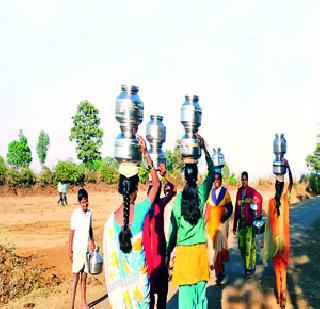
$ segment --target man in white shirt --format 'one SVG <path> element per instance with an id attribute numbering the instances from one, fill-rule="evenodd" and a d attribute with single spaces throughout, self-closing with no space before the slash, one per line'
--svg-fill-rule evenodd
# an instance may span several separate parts
<path id="1" fill-rule="evenodd" d="M 74 308 L 74 304 L 77 284 L 81 273 L 81 308 L 87 308 L 86 299 L 86 281 L 88 270 L 87 260 L 88 242 L 90 246 L 90 251 L 92 251 L 94 247 L 94 243 L 92 227 L 92 217 L 90 209 L 88 207 L 89 204 L 88 199 L 88 192 L 84 189 L 80 189 L 78 192 L 78 200 L 79 208 L 74 209 L 71 220 L 69 239 L 69 257 L 72 263 L 73 282 L 72 285 L 72 303 L 71 308 Z"/>
<path id="2" fill-rule="evenodd" d="M 60 181 L 59 180 L 57 188 L 58 190 L 59 195 L 59 199 L 57 203 L 60 204 L 62 204 L 63 199 L 62 198 L 62 185 Z"/>

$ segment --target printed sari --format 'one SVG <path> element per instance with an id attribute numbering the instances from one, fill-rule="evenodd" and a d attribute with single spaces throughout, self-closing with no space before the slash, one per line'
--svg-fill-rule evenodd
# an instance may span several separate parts
<path id="1" fill-rule="evenodd" d="M 150 296 L 150 290 L 144 248 L 142 244 L 142 230 L 134 234 L 131 240 L 132 242 L 132 251 L 128 254 L 123 253 L 119 248 L 119 234 L 117 231 L 120 227 L 116 221 L 113 213 L 105 224 L 104 233 L 104 255 L 105 275 L 107 287 L 109 295 L 109 301 L 113 308 L 149 308 Z"/>

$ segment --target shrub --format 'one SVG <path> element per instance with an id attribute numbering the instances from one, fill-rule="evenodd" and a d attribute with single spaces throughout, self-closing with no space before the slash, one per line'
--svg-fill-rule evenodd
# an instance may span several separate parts
<path id="1" fill-rule="evenodd" d="M 7 174 L 6 181 L 9 186 L 18 186 L 19 184 L 19 175 L 18 171 L 14 168 L 10 168 L 7 170 Z"/>
<path id="2" fill-rule="evenodd" d="M 227 180 L 228 184 L 232 185 L 236 185 L 237 184 L 237 180 L 236 177 L 234 173 L 231 173 L 228 178 Z"/>
<path id="3" fill-rule="evenodd" d="M 110 184 L 118 182 L 119 177 L 119 173 L 118 173 L 117 169 L 116 169 L 105 164 L 103 164 L 99 170 L 100 175 L 101 173 L 102 179 L 106 184 Z"/>
<path id="4" fill-rule="evenodd" d="M 148 169 L 147 169 L 143 166 L 141 166 L 139 172 L 138 177 L 139 175 L 139 182 L 145 184 L 147 183 L 149 179 L 148 174 L 149 176 L 149 172 Z"/>
<path id="5" fill-rule="evenodd" d="M 19 185 L 23 187 L 27 187 L 35 184 L 36 182 L 36 176 L 34 172 L 28 168 L 22 168 L 20 172 L 20 174 Z"/>
<path id="6" fill-rule="evenodd" d="M 68 183 L 73 184 L 77 183 L 79 174 L 80 173 L 78 169 L 76 164 L 70 160 L 65 160 L 67 161 L 59 161 L 55 167 L 54 172 L 53 180 L 53 184 L 55 185 L 59 182 L 70 182 Z"/>
<path id="7" fill-rule="evenodd" d="M 3 157 L 1 155 L 0 157 L 0 185 L 3 185 L 5 183 L 8 171 L 8 168 Z"/>
<path id="8" fill-rule="evenodd" d="M 92 170 L 88 168 L 85 168 L 84 172 L 85 178 L 85 182 L 88 183 L 97 183 L 100 179 L 99 180 L 100 173 L 97 171 Z"/>
<path id="9" fill-rule="evenodd" d="M 311 173 L 308 178 L 309 182 L 309 184 L 308 185 L 312 195 L 316 196 L 316 195 L 320 194 L 320 174 L 315 173 Z"/>
<path id="10" fill-rule="evenodd" d="M 89 170 L 94 171 L 98 171 L 101 167 L 103 165 L 103 161 L 101 159 L 97 159 L 86 163 L 86 168 Z"/>
<path id="11" fill-rule="evenodd" d="M 44 166 L 43 166 L 41 171 L 40 172 L 37 177 L 37 181 L 40 185 L 41 186 L 51 185 L 52 183 L 53 174 L 51 170 L 48 167 Z"/>
<path id="12" fill-rule="evenodd" d="M 115 169 L 118 169 L 119 165 L 119 164 L 115 158 L 107 156 L 107 158 L 106 156 L 103 160 L 104 164 L 106 164 L 111 167 Z"/>
<path id="13" fill-rule="evenodd" d="M 8 169 L 7 181 L 8 185 L 12 186 L 27 187 L 35 184 L 36 182 L 36 176 L 33 171 L 28 168 L 21 168 L 20 172 L 13 168 L 9 168 L 11 169 Z"/>
<path id="14" fill-rule="evenodd" d="M 83 185 L 85 182 L 85 171 L 86 167 L 84 163 L 82 163 L 76 166 L 76 183 L 79 184 Z"/>

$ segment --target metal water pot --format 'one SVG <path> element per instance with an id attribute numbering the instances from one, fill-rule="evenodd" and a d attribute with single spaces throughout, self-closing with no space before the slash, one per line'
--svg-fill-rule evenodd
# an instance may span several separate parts
<path id="1" fill-rule="evenodd" d="M 165 155 L 162 149 L 162 146 L 166 139 L 166 128 L 163 123 L 163 117 L 159 115 L 151 115 L 150 117 L 151 119 L 146 128 L 146 138 L 150 144 L 150 148 L 149 153 L 152 160 L 156 168 L 158 168 L 161 163 L 166 163 L 166 160 Z"/>
<path id="2" fill-rule="evenodd" d="M 275 155 L 275 159 L 273 162 L 273 173 L 277 175 L 285 174 L 286 172 L 286 168 L 284 164 L 282 159 L 287 150 L 287 144 L 283 134 L 275 134 L 275 138 L 273 142 L 273 151 Z"/>
<path id="3" fill-rule="evenodd" d="M 254 219 L 252 224 L 253 226 L 253 232 L 257 235 L 263 234 L 265 229 L 265 222 L 261 215 L 259 218 L 258 213 L 258 205 L 251 203 L 250 206 L 250 211 Z"/>
<path id="4" fill-rule="evenodd" d="M 144 111 L 144 105 L 137 94 L 139 90 L 137 86 L 132 86 L 122 85 L 121 87 L 122 91 L 116 100 L 115 115 L 116 119 L 120 124 L 121 133 L 117 137 L 115 141 L 115 156 L 116 160 L 120 163 L 126 162 L 130 162 L 138 165 L 141 161 L 141 154 L 139 148 L 139 144 L 133 132 L 134 130 L 138 132 L 138 125 L 143 121 Z"/>
<path id="5" fill-rule="evenodd" d="M 198 129 L 201 123 L 202 110 L 198 102 L 199 100 L 198 96 L 193 95 L 192 100 L 190 95 L 185 95 L 185 101 L 181 107 L 181 122 L 184 127 L 185 133 L 181 139 L 181 153 L 183 157 L 190 157 L 194 159 L 198 159 L 201 155 L 201 151 L 200 147 L 199 142 L 195 135 L 198 131 Z"/>
<path id="6" fill-rule="evenodd" d="M 221 169 L 225 166 L 225 158 L 224 154 L 221 153 L 221 148 L 216 148 L 218 149 L 213 148 L 213 153 L 212 158 L 215 169 L 217 171 L 221 173 Z"/>
<path id="7" fill-rule="evenodd" d="M 103 263 L 103 259 L 100 253 L 99 252 L 99 247 L 95 247 L 93 251 L 87 254 L 89 255 L 87 256 L 88 262 L 88 269 L 90 274 L 100 274 L 102 271 Z"/>

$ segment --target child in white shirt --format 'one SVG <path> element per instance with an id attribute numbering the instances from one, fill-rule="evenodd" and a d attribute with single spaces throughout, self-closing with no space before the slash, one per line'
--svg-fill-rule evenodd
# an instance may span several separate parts
<path id="1" fill-rule="evenodd" d="M 86 281 L 88 270 L 87 260 L 88 242 L 90 246 L 90 251 L 92 251 L 94 247 L 94 243 L 92 227 L 92 217 L 90 209 L 88 207 L 89 204 L 88 199 L 88 193 L 84 188 L 77 191 L 79 208 L 74 209 L 71 219 L 69 238 L 69 257 L 72 263 L 73 282 L 72 285 L 72 301 L 71 308 L 73 309 L 74 305 L 77 283 L 81 273 L 81 308 L 87 308 L 86 297 Z"/>

